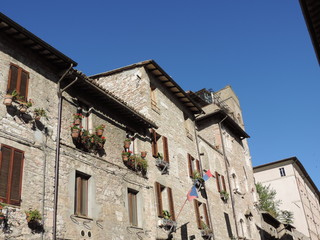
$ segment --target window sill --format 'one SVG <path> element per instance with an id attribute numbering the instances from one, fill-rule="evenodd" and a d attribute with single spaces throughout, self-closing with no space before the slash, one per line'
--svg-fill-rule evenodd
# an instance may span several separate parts
<path id="1" fill-rule="evenodd" d="M 127 228 L 139 230 L 143 230 L 143 228 L 138 226 L 129 225 Z"/>
<path id="2" fill-rule="evenodd" d="M 87 217 L 88 216 L 76 215 L 77 214 L 73 215 L 74 217 L 83 219 L 93 221 L 93 218 Z"/>

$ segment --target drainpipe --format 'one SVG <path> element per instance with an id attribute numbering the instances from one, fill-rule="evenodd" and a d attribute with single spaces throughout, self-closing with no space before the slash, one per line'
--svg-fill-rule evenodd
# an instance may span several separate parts
<path id="1" fill-rule="evenodd" d="M 67 71 L 64 73 L 58 81 L 57 86 L 58 86 L 57 90 L 58 100 L 58 113 L 57 132 L 56 149 L 55 162 L 55 166 L 54 187 L 54 199 L 53 220 L 53 239 L 56 240 L 57 215 L 58 197 L 59 177 L 59 171 L 60 151 L 60 139 L 61 127 L 62 107 L 62 93 L 73 84 L 77 81 L 78 78 L 76 76 L 75 80 L 63 89 L 61 89 L 61 82 L 73 67 L 73 64 L 71 64 Z"/>
<path id="2" fill-rule="evenodd" d="M 229 116 L 227 115 L 218 123 L 219 126 L 219 130 L 221 138 L 222 147 L 224 159 L 226 171 L 227 172 L 227 176 L 229 188 L 231 201 L 232 206 L 232 210 L 235 223 L 235 227 L 236 231 L 237 239 L 239 239 L 239 234 L 237 222 L 235 210 L 233 194 L 230 182 L 230 177 L 228 167 L 225 147 L 224 140 L 222 132 L 222 128 L 221 125 L 224 120 Z"/>
<path id="3" fill-rule="evenodd" d="M 202 162 L 200 154 L 199 144 L 197 132 L 195 124 L 194 123 L 194 128 L 196 143 L 198 155 L 198 157 L 200 161 L 200 166 L 201 174 L 203 170 L 202 166 Z M 213 225 L 211 217 L 211 213 L 209 205 L 208 195 L 206 200 L 208 215 L 209 215 L 210 227 L 213 228 Z M 205 184 L 204 183 L 203 185 L 205 192 L 206 190 Z"/>

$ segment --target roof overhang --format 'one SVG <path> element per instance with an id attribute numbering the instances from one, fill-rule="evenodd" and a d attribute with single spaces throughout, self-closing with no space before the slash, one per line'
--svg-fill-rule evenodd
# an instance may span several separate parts
<path id="1" fill-rule="evenodd" d="M 206 120 L 210 118 L 214 119 L 218 121 L 222 121 L 223 120 L 222 124 L 227 127 L 231 131 L 242 139 L 246 138 L 250 138 L 250 137 L 234 120 L 223 110 L 220 109 L 213 112 L 203 116 L 197 118 L 196 121 L 197 123 L 201 124 L 201 122 Z"/>
<path id="2" fill-rule="evenodd" d="M 66 77 L 66 82 L 64 85 L 66 86 L 72 82 L 77 76 L 78 80 L 73 83 L 71 89 L 74 89 L 84 96 L 85 100 L 90 102 L 94 106 L 100 106 L 100 109 L 107 109 L 111 113 L 117 116 L 120 122 L 124 123 L 134 129 L 138 129 L 159 128 L 156 124 L 138 112 L 127 105 L 127 103 L 118 98 L 111 93 L 105 90 L 94 84 L 92 80 L 90 79 L 84 74 L 79 71 L 73 69 L 71 74 Z"/>
<path id="3" fill-rule="evenodd" d="M 124 67 L 120 68 L 107 72 L 91 76 L 91 78 L 97 78 L 105 76 L 109 76 L 114 74 L 128 70 L 139 67 L 144 67 L 158 79 L 176 98 L 188 109 L 194 114 L 199 114 L 204 113 L 201 107 L 191 99 L 188 95 L 170 76 L 153 60 L 147 60 L 141 62 Z"/>
<path id="4" fill-rule="evenodd" d="M 300 0 L 300 4 L 306 23 L 309 32 L 318 61 L 319 65 L 320 63 L 320 1 L 318 0 Z"/>
<path id="5" fill-rule="evenodd" d="M 27 30 L 0 12 L 0 34 L 4 34 L 8 37 L 15 40 L 19 44 L 25 47 L 30 49 L 34 52 L 42 57 L 47 61 L 60 68 L 67 69 L 72 63 L 73 67 L 78 65 L 77 63 L 44 41 Z"/>

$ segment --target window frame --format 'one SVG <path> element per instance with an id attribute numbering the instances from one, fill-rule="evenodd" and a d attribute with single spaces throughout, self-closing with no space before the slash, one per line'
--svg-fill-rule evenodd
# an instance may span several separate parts
<path id="1" fill-rule="evenodd" d="M 18 206 L 20 206 L 21 201 L 22 183 L 23 174 L 24 162 L 24 151 L 21 150 L 10 146 L 9 145 L 1 144 L 0 159 L 0 173 L 1 175 L 1 171 L 2 165 L 4 161 L 3 152 L 3 148 L 6 148 L 10 150 L 9 169 L 8 175 L 7 177 L 6 196 L 0 197 L 1 201 L 7 204 Z M 15 159 L 14 158 L 14 153 L 16 152 L 22 154 L 21 157 L 20 162 L 21 160 L 20 166 L 20 170 L 19 177 L 18 182 L 19 180 L 19 186 L 17 190 L 16 188 L 16 192 L 18 189 L 18 197 L 20 199 L 11 199 L 12 191 L 13 193 L 12 187 L 13 179 L 14 163 Z"/>
<path id="2" fill-rule="evenodd" d="M 189 177 L 192 178 L 193 178 L 194 172 L 197 171 L 199 172 L 201 176 L 203 175 L 200 168 L 200 162 L 199 160 L 194 158 L 191 154 L 188 153 L 187 157 L 188 159 L 188 163 Z"/>
<path id="3" fill-rule="evenodd" d="M 215 172 L 216 181 L 217 185 L 217 189 L 219 193 L 222 191 L 228 192 L 227 191 L 225 181 L 225 180 L 224 176 L 220 174 L 216 171 Z"/>
<path id="4" fill-rule="evenodd" d="M 166 188 L 167 192 L 167 195 L 169 211 L 171 216 L 171 220 L 175 221 L 175 214 L 173 196 L 172 189 L 169 187 L 167 187 L 157 182 L 155 182 L 155 186 L 157 205 L 157 210 L 158 216 L 159 218 L 163 218 L 163 200 L 162 193 Z"/>
<path id="5" fill-rule="evenodd" d="M 20 94 L 18 95 L 23 96 L 23 100 L 26 101 L 27 101 L 28 95 L 28 89 L 29 85 L 30 73 L 17 65 L 18 64 L 10 63 L 9 70 L 8 80 L 7 87 L 7 92 L 10 93 L 14 90 L 15 90 Z M 12 82 L 13 82 L 12 75 L 12 67 L 18 68 L 17 69 L 17 79 L 15 80 L 16 82 L 16 88 L 11 88 Z M 22 74 L 23 72 L 27 75 L 25 87 L 25 92 L 23 93 L 21 93 L 21 88 Z"/>
<path id="6" fill-rule="evenodd" d="M 197 199 L 194 199 L 194 206 L 196 218 L 198 230 L 199 229 L 203 230 L 204 229 L 202 225 L 202 221 L 211 229 L 212 229 L 209 218 L 208 209 L 206 205 L 206 203 L 198 201 Z M 202 209 L 204 216 L 204 222 L 201 218 L 202 216 L 200 214 L 200 207 L 202 204 L 203 211 Z"/>
<path id="7" fill-rule="evenodd" d="M 131 226 L 137 227 L 139 226 L 138 207 L 138 191 L 130 188 L 128 188 L 127 190 L 127 194 L 128 200 L 127 198 L 128 204 L 128 210 L 129 222 Z"/>
<path id="8" fill-rule="evenodd" d="M 280 167 L 282 168 L 279 168 L 281 178 L 282 177 L 286 176 L 286 175 L 284 167 Z"/>
<path id="9" fill-rule="evenodd" d="M 89 180 L 91 176 L 82 172 L 78 171 L 76 171 L 75 176 L 75 192 L 74 213 L 76 216 L 88 218 L 89 216 Z M 83 192 L 83 187 L 87 188 L 86 189 L 86 194 L 84 197 Z M 82 205 L 85 200 L 85 206 Z M 79 189 L 79 185 L 80 187 L 80 191 L 78 191 Z"/>

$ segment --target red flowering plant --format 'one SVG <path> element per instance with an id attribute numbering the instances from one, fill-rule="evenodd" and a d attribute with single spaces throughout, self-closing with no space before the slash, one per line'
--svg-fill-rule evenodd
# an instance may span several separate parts
<path id="1" fill-rule="evenodd" d="M 74 120 L 79 119 L 81 119 L 85 117 L 80 113 L 75 113 L 74 115 L 73 113 Z"/>
<path id="2" fill-rule="evenodd" d="M 126 156 L 130 157 L 132 153 L 130 150 L 128 151 L 123 151 L 122 154 L 124 156 Z"/>

